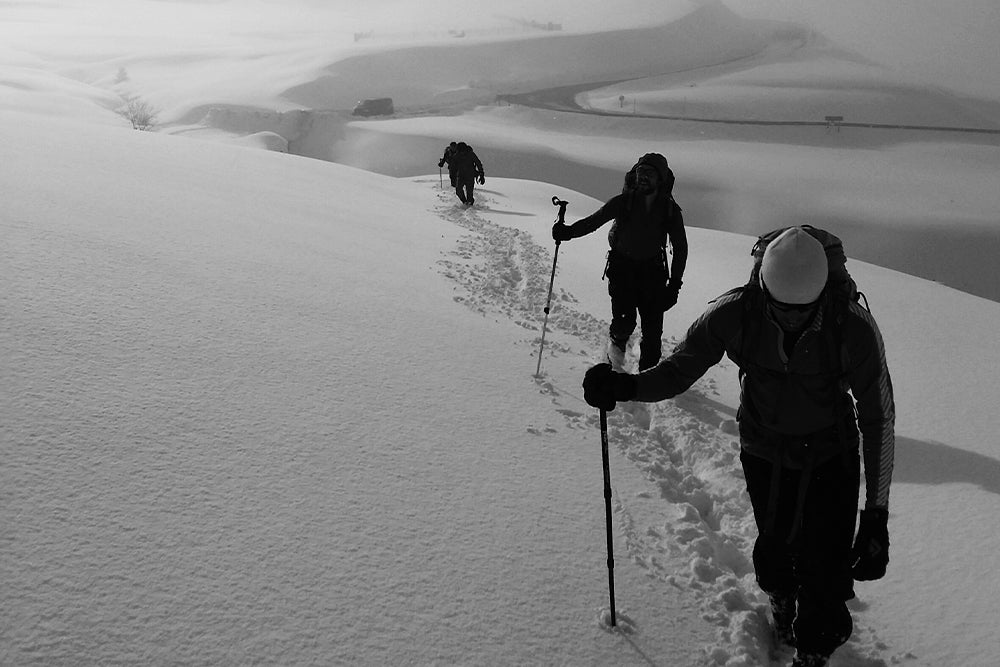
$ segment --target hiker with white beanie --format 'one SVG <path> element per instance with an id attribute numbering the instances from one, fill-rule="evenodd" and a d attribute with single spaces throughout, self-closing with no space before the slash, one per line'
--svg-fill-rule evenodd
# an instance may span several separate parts
<path id="1" fill-rule="evenodd" d="M 738 366 L 741 384 L 738 418 L 742 465 L 759 534 L 752 555 L 758 584 L 769 596 L 775 640 L 796 648 L 794 667 L 826 666 L 830 655 L 850 637 L 854 625 L 846 601 L 854 597 L 854 582 L 882 578 L 888 562 L 888 498 L 893 464 L 895 407 L 882 337 L 872 314 L 856 299 L 856 288 L 846 271 L 842 245 L 834 235 L 805 225 L 771 232 L 747 284 L 719 296 L 688 330 L 683 341 L 656 366 L 636 375 L 614 372 L 607 363 L 589 368 L 584 379 L 585 400 L 594 407 L 612 411 L 618 401 L 658 402 L 682 394 L 726 355 Z M 865 503 L 856 537 L 861 455 L 864 459 Z"/>

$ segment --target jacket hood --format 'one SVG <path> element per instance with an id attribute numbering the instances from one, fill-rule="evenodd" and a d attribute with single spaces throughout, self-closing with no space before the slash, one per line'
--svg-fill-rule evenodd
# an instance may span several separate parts
<path id="1" fill-rule="evenodd" d="M 633 167 L 633 170 L 642 165 L 647 165 L 656 169 L 660 177 L 660 181 L 667 193 L 671 193 L 675 178 L 666 158 L 662 154 L 656 153 L 647 153 L 641 157 Z"/>

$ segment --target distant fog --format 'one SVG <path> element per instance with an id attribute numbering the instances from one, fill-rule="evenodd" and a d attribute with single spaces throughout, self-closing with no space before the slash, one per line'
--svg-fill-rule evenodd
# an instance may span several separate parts
<path id="1" fill-rule="evenodd" d="M 736 13 L 750 17 L 789 21 L 809 26 L 846 49 L 897 70 L 901 74 L 970 95 L 1000 99 L 1000 48 L 996 48 L 1000 27 L 1000 3 L 996 0 L 635 0 L 551 0 L 543 4 L 533 0 L 369 0 L 365 3 L 335 0 L 269 0 L 282 5 L 295 4 L 344 12 L 347 16 L 374 29 L 419 30 L 434 28 L 457 30 L 512 25 L 514 20 L 556 23 L 573 32 L 654 25 L 678 18 L 700 5 L 721 2 Z"/>

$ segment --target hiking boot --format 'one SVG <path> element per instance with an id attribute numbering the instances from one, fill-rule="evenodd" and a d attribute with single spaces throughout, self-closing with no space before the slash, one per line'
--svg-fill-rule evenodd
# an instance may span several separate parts
<path id="1" fill-rule="evenodd" d="M 614 371 L 619 372 L 624 372 L 625 354 L 624 346 L 620 346 L 612 340 L 609 343 L 607 351 L 607 358 Z"/>
<path id="2" fill-rule="evenodd" d="M 793 623 L 796 612 L 796 600 L 794 594 L 769 594 L 772 617 L 773 632 L 776 643 L 788 646 L 795 646 L 795 640 L 793 628 Z"/>
<path id="3" fill-rule="evenodd" d="M 792 664 L 792 667 L 825 667 L 829 661 L 829 656 L 816 653 L 807 653 L 797 652 Z"/>

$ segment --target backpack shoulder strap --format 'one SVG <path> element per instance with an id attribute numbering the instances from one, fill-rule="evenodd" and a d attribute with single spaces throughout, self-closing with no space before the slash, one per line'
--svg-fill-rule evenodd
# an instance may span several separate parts
<path id="1" fill-rule="evenodd" d="M 683 226 L 683 216 L 681 208 L 672 195 L 668 195 L 666 205 L 666 216 L 663 222 L 662 236 L 660 240 L 662 250 L 665 254 L 668 243 L 671 229 L 675 229 L 678 224 Z"/>
<path id="2" fill-rule="evenodd" d="M 758 283 L 752 279 L 743 286 L 730 290 L 730 293 L 740 292 L 741 308 L 740 339 L 739 349 L 741 361 L 739 375 L 741 383 L 746 374 L 751 351 L 757 348 L 759 342 L 762 322 L 760 317 L 753 317 L 754 313 L 763 308 L 763 292 Z"/>

